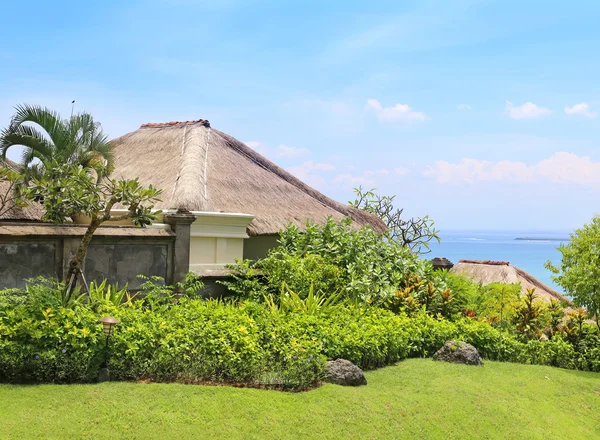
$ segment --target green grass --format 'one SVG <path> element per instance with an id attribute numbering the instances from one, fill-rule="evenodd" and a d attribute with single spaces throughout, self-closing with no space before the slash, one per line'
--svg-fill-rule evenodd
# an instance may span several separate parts
<path id="1" fill-rule="evenodd" d="M 579 372 L 546 367 L 489 362 L 483 368 L 441 363 L 425 359 L 412 359 L 390 367 L 367 373 L 369 383 L 366 387 L 354 388 L 326 385 L 316 390 L 297 394 L 251 389 L 171 384 L 111 383 L 96 385 L 51 385 L 29 386 L 0 385 L 0 439 L 79 438 L 102 439 L 255 439 L 349 438 L 356 439 L 593 439 L 600 438 L 600 374 Z"/>

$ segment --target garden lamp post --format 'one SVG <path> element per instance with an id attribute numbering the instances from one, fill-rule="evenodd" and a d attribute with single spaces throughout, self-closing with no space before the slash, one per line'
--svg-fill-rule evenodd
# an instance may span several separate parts
<path id="1" fill-rule="evenodd" d="M 109 381 L 110 379 L 107 361 L 108 361 L 109 343 L 109 339 L 113 332 L 114 326 L 120 322 L 114 317 L 107 316 L 100 319 L 99 322 L 102 323 L 105 337 L 106 337 L 105 346 L 104 360 L 99 373 L 98 381 L 100 382 Z"/>

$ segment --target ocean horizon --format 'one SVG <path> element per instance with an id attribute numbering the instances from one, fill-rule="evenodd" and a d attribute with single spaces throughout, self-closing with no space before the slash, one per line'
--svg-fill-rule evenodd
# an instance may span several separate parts
<path id="1" fill-rule="evenodd" d="M 552 281 L 550 271 L 544 267 L 544 263 L 549 260 L 556 264 L 560 262 L 561 255 L 557 248 L 561 243 L 568 243 L 570 231 L 543 231 L 521 230 L 502 231 L 486 230 L 445 230 L 440 233 L 440 243 L 434 242 L 430 244 L 431 251 L 425 258 L 445 257 L 455 264 L 462 259 L 505 261 L 529 273 L 536 278 L 559 292 L 564 293 L 564 290 Z"/>

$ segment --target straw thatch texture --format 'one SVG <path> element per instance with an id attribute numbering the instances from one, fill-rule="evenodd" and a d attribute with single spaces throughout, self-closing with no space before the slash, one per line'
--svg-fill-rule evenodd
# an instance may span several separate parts
<path id="1" fill-rule="evenodd" d="M 11 190 L 10 184 L 5 181 L 0 181 L 0 196 L 2 199 L 7 201 L 6 206 L 0 206 L 0 220 L 17 220 L 40 221 L 44 213 L 42 206 L 35 202 L 31 202 L 26 208 L 14 207 L 14 200 L 11 200 L 13 196 Z M 19 171 L 19 165 L 7 159 L 4 161 L 0 161 L 0 167 L 6 166 L 14 171 Z"/>
<path id="2" fill-rule="evenodd" d="M 151 184 L 163 190 L 162 201 L 156 206 L 161 209 L 178 209 L 190 211 L 226 212 L 248 213 L 256 216 L 248 228 L 249 235 L 276 234 L 289 222 L 303 229 L 307 220 L 323 223 L 329 215 L 338 220 L 349 216 L 359 225 L 370 225 L 380 232 L 386 230 L 383 222 L 375 216 L 332 200 L 304 183 L 231 136 L 210 128 L 208 121 L 200 120 L 181 123 L 147 124 L 135 131 L 112 141 L 115 158 L 115 177 L 133 178 L 138 177 L 145 184 Z"/>
<path id="3" fill-rule="evenodd" d="M 549 301 L 553 299 L 561 301 L 569 301 L 568 299 L 555 290 L 535 278 L 526 272 L 514 266 L 507 262 L 472 260 L 460 260 L 450 271 L 464 275 L 484 285 L 492 283 L 521 283 L 521 295 L 525 294 L 528 289 L 535 288 L 539 298 Z"/>

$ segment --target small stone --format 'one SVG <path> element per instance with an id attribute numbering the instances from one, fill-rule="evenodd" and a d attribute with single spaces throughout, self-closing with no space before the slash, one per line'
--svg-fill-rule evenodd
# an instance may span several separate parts
<path id="1" fill-rule="evenodd" d="M 434 360 L 470 365 L 483 366 L 483 362 L 476 348 L 468 343 L 460 341 L 447 341 L 442 348 L 433 355 Z"/>
<path id="2" fill-rule="evenodd" d="M 350 361 L 342 359 L 339 359 L 327 362 L 325 374 L 325 381 L 331 383 L 347 386 L 355 386 L 366 385 L 367 381 L 362 370 Z"/>
<path id="3" fill-rule="evenodd" d="M 99 372 L 98 380 L 99 384 L 101 382 L 105 382 L 110 381 L 110 376 L 108 368 L 101 368 Z"/>

